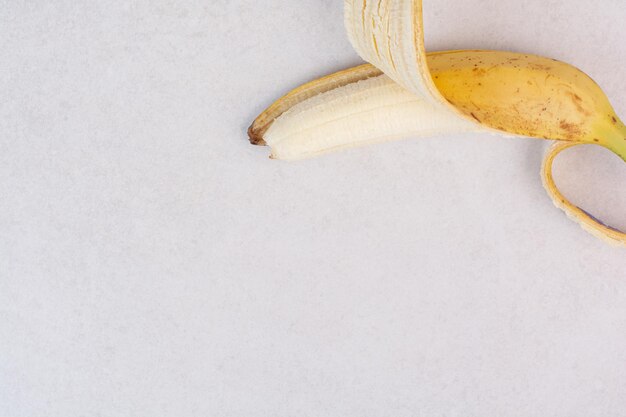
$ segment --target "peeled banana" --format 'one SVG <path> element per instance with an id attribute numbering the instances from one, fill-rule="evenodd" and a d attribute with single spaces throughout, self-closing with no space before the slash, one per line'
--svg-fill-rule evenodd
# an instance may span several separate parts
<path id="1" fill-rule="evenodd" d="M 469 50 L 426 53 L 423 43 L 422 0 L 345 0 L 345 25 L 352 45 L 367 64 L 330 75 L 303 85 L 275 102 L 254 121 L 248 132 L 252 144 L 269 145 L 272 158 L 291 160 L 310 157 L 345 148 L 396 139 L 473 132 L 558 140 L 547 152 L 542 171 L 543 183 L 554 203 L 588 231 L 614 244 L 626 245 L 626 234 L 602 223 L 564 198 L 555 185 L 552 175 L 552 163 L 557 154 L 570 147 L 582 144 L 597 144 L 605 147 L 626 161 L 626 127 L 616 114 L 601 88 L 583 72 L 563 62 L 533 55 L 499 51 Z"/>

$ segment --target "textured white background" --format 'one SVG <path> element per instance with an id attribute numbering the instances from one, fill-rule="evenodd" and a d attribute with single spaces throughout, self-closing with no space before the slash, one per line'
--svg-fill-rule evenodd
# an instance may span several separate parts
<path id="1" fill-rule="evenodd" d="M 244 131 L 258 112 L 287 90 L 313 78 L 360 62 L 344 36 L 340 0 L 38 1 L 3 0 L 0 9 L 0 416 L 314 416 L 626 416 L 626 252 L 592 238 L 554 207 L 542 189 L 538 172 L 546 142 L 475 135 L 406 141 L 353 150 L 295 164 L 269 160 L 267 150 L 248 145 Z M 621 115 L 626 115 L 626 7 L 623 0 L 580 1 L 566 0 L 426 0 L 427 45 L 430 49 L 497 48 L 545 54 L 578 65 L 601 84 Z M 562 187 L 576 200 L 619 227 L 626 227 L 626 172 L 621 161 L 604 151 L 586 150 L 565 155 L 559 163 Z"/>

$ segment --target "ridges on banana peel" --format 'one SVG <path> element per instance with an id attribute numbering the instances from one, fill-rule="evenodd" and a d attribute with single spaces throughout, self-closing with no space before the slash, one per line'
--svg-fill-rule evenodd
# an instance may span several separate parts
<path id="1" fill-rule="evenodd" d="M 532 55 L 498 51 L 452 51 L 426 54 L 424 47 L 421 0 L 389 0 L 383 1 L 345 0 L 346 24 L 350 41 L 361 56 L 373 65 L 365 65 L 328 76 L 300 87 L 276 102 L 256 119 L 249 131 L 252 143 L 270 145 L 274 158 L 297 159 L 353 146 L 399 138 L 474 131 L 559 140 L 566 144 L 598 144 L 613 151 L 626 161 L 626 128 L 617 116 L 600 87 L 581 71 L 563 62 Z M 626 235 L 601 223 L 587 213 L 568 202 L 558 191 L 551 175 L 551 165 L 556 155 L 569 146 L 556 146 L 547 155 L 543 170 L 544 185 L 555 203 L 587 230 L 613 243 L 626 244 Z"/>

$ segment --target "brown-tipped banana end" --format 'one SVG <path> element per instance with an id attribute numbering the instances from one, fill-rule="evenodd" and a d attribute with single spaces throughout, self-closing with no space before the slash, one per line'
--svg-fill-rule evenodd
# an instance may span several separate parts
<path id="1" fill-rule="evenodd" d="M 264 139 L 263 140 L 263 135 L 262 131 L 255 127 L 254 122 L 248 129 L 248 134 L 250 143 L 257 146 L 265 146 L 267 145 Z"/>

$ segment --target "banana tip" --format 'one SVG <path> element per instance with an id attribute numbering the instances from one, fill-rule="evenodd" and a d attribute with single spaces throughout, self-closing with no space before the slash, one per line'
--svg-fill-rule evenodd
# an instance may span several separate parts
<path id="1" fill-rule="evenodd" d="M 261 146 L 265 146 L 266 144 L 262 136 L 262 133 L 258 131 L 258 130 L 254 128 L 254 124 L 252 124 L 248 129 L 248 134 L 250 143 L 254 145 Z"/>

